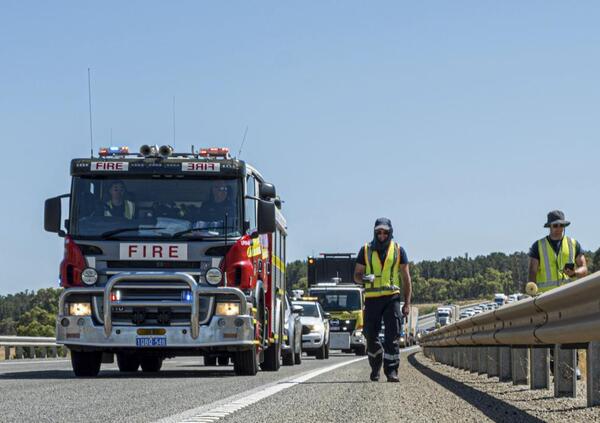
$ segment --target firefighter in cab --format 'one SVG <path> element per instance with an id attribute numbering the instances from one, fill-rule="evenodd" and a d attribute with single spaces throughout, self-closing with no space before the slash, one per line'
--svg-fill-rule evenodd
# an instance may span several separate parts
<path id="1" fill-rule="evenodd" d="M 370 379 L 375 382 L 379 380 L 382 365 L 388 382 L 399 382 L 398 373 L 400 354 L 398 340 L 400 336 L 402 322 L 409 313 L 411 298 L 411 281 L 408 260 L 406 252 L 393 238 L 393 229 L 391 221 L 387 218 L 378 218 L 375 223 L 373 240 L 362 247 L 357 256 L 354 275 L 355 282 L 364 286 L 365 298 L 364 318 L 365 322 L 364 328 L 367 341 L 367 348 L 369 363 L 371 367 Z M 379 339 L 382 321 L 384 325 L 384 339 L 383 346 Z M 401 310 L 401 281 L 404 295 L 404 304 Z"/>

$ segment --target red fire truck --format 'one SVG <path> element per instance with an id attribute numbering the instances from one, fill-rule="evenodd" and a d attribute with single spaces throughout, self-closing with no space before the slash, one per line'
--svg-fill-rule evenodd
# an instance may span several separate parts
<path id="1" fill-rule="evenodd" d="M 97 157 L 71 160 L 71 192 L 45 201 L 45 229 L 64 238 L 64 258 L 60 266 L 60 283 L 64 290 L 60 297 L 57 325 L 57 342 L 70 348 L 73 371 L 78 376 L 96 376 L 102 363 L 116 360 L 120 371 L 159 372 L 164 359 L 180 355 L 203 355 L 206 363 L 232 361 L 237 375 L 255 375 L 259 369 L 276 372 L 280 365 L 285 278 L 286 224 L 275 188 L 254 168 L 243 161 L 231 158 L 226 148 L 211 148 L 189 153 L 176 153 L 168 146 L 144 146 L 133 155 L 127 147 L 101 148 Z M 62 207 L 69 212 L 64 221 L 61 216 Z"/>

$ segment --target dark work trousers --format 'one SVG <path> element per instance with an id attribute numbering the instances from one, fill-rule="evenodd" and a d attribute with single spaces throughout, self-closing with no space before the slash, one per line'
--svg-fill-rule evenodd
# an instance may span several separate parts
<path id="1" fill-rule="evenodd" d="M 397 371 L 399 366 L 399 346 L 398 342 L 401 331 L 402 317 L 400 303 L 400 294 L 365 299 L 365 307 L 364 311 L 365 325 L 365 333 L 367 341 L 367 348 L 369 363 L 373 370 L 379 370 L 384 364 L 384 373 L 387 375 L 393 370 Z M 384 338 L 383 347 L 379 337 L 382 320 L 385 327 L 384 332 Z"/>

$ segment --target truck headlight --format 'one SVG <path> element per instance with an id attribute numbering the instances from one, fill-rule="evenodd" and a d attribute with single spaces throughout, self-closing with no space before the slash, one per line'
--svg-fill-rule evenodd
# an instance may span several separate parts
<path id="1" fill-rule="evenodd" d="M 354 333 L 354 337 L 361 337 L 362 335 L 362 331 L 360 330 L 355 330 Z"/>
<path id="2" fill-rule="evenodd" d="M 216 268 L 210 268 L 212 269 L 208 269 L 205 275 L 206 282 L 211 285 L 216 286 L 220 284 L 223 278 L 223 275 L 220 269 Z"/>
<path id="3" fill-rule="evenodd" d="M 74 316 L 91 316 L 92 312 L 91 311 L 91 304 L 89 303 L 69 303 L 69 315 Z"/>
<path id="4" fill-rule="evenodd" d="M 240 314 L 240 304 L 233 302 L 223 302 L 221 303 L 217 303 L 216 308 L 215 314 L 221 316 L 235 316 Z"/>
<path id="5" fill-rule="evenodd" d="M 400 340 L 401 343 L 404 343 L 405 340 L 404 337 L 401 337 Z"/>

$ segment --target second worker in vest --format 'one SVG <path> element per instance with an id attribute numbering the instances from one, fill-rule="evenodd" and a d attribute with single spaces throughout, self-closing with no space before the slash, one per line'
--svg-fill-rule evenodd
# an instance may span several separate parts
<path id="1" fill-rule="evenodd" d="M 375 224 L 373 240 L 362 247 L 358 254 L 355 267 L 354 278 L 355 282 L 364 286 L 365 290 L 364 329 L 367 341 L 367 349 L 371 370 L 370 379 L 378 382 L 382 364 L 388 382 L 398 382 L 398 371 L 400 354 L 398 341 L 400 336 L 402 320 L 409 313 L 411 297 L 411 281 L 407 256 L 405 250 L 393 240 L 393 229 L 391 221 L 386 218 L 378 218 Z M 383 347 L 379 339 L 382 319 L 385 327 Z M 400 273 L 401 273 L 404 298 L 404 305 L 401 310 L 400 284 L 401 286 Z"/>
<path id="2" fill-rule="evenodd" d="M 549 228 L 549 235 L 535 242 L 532 246 L 529 253 L 529 282 L 526 288 L 527 293 L 531 295 L 548 291 L 570 281 L 587 275 L 588 271 L 584 254 L 580 245 L 575 239 L 565 236 L 565 228 L 571 224 L 566 220 L 563 211 L 555 210 L 548 213 L 547 221 L 544 227 Z"/>

